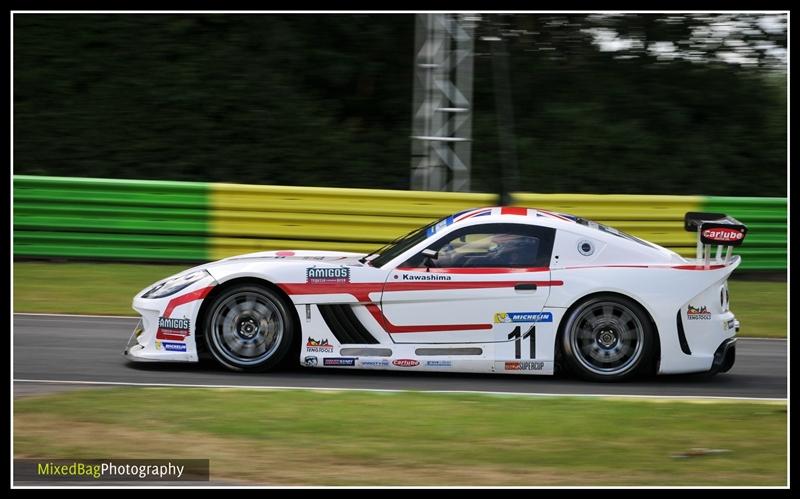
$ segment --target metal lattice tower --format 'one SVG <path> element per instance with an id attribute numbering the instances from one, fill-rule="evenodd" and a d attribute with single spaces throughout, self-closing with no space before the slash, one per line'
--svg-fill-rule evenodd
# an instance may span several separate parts
<path id="1" fill-rule="evenodd" d="M 459 14 L 416 14 L 416 49 L 412 143 L 411 190 L 454 191 L 470 191 L 470 185 L 474 32 L 479 16 Z"/>

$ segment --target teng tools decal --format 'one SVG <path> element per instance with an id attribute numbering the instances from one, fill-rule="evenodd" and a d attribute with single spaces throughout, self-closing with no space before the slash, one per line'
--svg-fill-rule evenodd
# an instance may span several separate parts
<path id="1" fill-rule="evenodd" d="M 317 340 L 311 337 L 308 337 L 306 345 L 306 350 L 312 352 L 332 352 L 334 348 L 327 339 Z"/>
<path id="2" fill-rule="evenodd" d="M 697 307 L 688 304 L 687 315 L 687 320 L 711 320 L 711 313 L 706 306 Z"/>

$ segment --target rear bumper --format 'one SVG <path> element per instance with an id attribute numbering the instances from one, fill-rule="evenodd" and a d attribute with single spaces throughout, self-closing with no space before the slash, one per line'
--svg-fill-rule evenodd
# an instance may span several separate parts
<path id="1" fill-rule="evenodd" d="M 711 372 L 715 374 L 729 371 L 733 366 L 735 362 L 736 346 L 737 338 L 733 337 L 726 340 L 721 343 L 715 352 L 712 365 Z M 738 322 L 737 320 L 736 327 L 738 331 Z"/>

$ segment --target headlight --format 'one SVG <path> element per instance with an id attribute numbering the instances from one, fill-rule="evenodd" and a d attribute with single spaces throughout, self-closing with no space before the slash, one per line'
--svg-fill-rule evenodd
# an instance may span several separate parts
<path id="1" fill-rule="evenodd" d="M 142 295 L 142 298 L 162 298 L 173 294 L 210 275 L 206 270 L 201 270 L 170 278 L 157 284 Z"/>

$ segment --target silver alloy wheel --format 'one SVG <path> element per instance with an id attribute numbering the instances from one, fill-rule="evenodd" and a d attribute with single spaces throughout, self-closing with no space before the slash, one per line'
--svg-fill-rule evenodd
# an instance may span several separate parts
<path id="1" fill-rule="evenodd" d="M 596 374 L 608 376 L 623 373 L 636 365 L 642 354 L 644 343 L 644 328 L 636 313 L 621 303 L 613 301 L 599 301 L 580 311 L 572 325 L 570 333 L 570 346 L 576 360 L 586 369 Z"/>
<path id="2" fill-rule="evenodd" d="M 231 294 L 215 308 L 211 320 L 211 339 L 218 352 L 230 361 L 238 365 L 246 366 L 259 364 L 273 355 L 280 345 L 284 332 L 284 321 L 278 306 L 266 296 L 248 291 Z"/>

